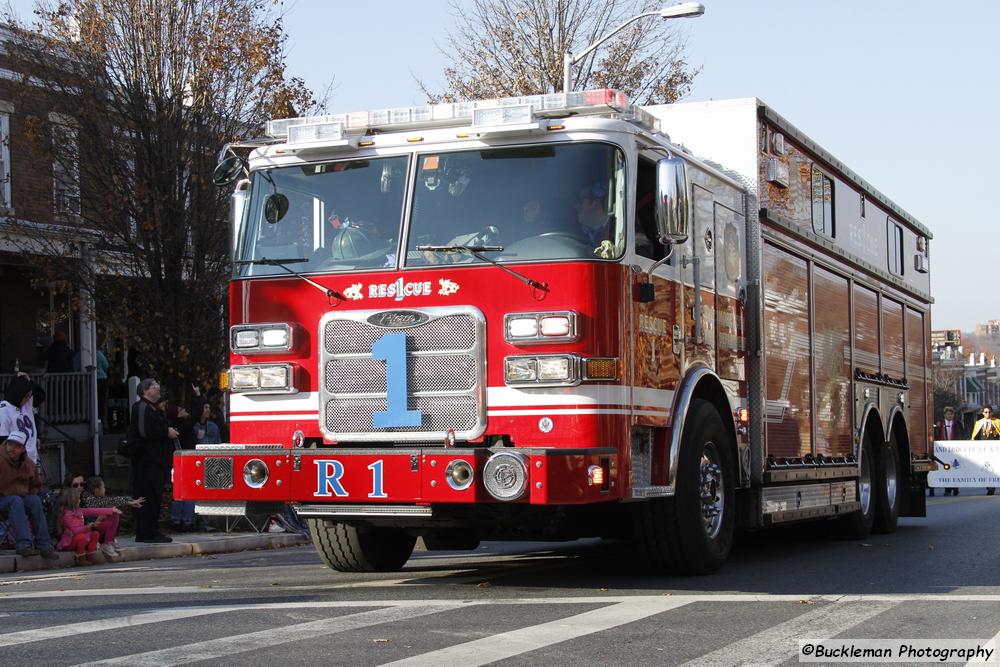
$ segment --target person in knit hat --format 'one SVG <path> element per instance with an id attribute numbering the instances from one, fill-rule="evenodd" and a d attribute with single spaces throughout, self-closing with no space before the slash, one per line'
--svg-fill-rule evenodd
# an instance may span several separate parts
<path id="1" fill-rule="evenodd" d="M 49 531 L 41 501 L 37 494 L 42 485 L 36 465 L 26 454 L 25 445 L 28 438 L 23 431 L 13 431 L 6 436 L 0 456 L 0 511 L 6 512 L 14 532 L 16 553 L 21 556 L 34 556 L 40 554 L 47 560 L 58 560 L 58 556 L 52 546 Z M 32 546 L 32 532 L 35 537 L 36 548 Z"/>
<path id="2" fill-rule="evenodd" d="M 45 393 L 39 384 L 31 380 L 30 376 L 25 373 L 18 373 L 10 382 L 5 390 L 4 400 L 0 402 L 0 440 L 15 431 L 21 431 L 28 437 L 25 446 L 28 458 L 34 463 L 38 463 L 37 430 L 34 409 L 42 404 L 45 399 Z"/>

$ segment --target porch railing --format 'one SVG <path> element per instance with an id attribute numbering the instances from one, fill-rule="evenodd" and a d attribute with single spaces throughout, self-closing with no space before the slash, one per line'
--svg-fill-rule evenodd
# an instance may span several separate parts
<path id="1" fill-rule="evenodd" d="M 38 411 L 43 420 L 50 425 L 89 424 L 91 420 L 92 404 L 93 372 L 75 372 L 71 373 L 44 373 L 32 375 L 32 379 L 42 387 L 47 396 Z M 0 374 L 0 397 L 14 376 L 14 374 Z"/>

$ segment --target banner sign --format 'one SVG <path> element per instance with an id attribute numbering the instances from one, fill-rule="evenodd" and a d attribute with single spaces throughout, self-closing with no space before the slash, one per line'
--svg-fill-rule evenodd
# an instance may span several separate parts
<path id="1" fill-rule="evenodd" d="M 933 451 L 938 463 L 938 469 L 928 473 L 928 486 L 937 488 L 946 487 L 1000 487 L 1000 441 L 953 441 L 935 441 Z"/>

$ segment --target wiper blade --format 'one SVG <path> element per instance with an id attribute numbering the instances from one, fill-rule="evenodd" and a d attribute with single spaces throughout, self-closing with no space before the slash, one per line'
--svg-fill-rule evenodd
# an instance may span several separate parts
<path id="1" fill-rule="evenodd" d="M 263 257 L 262 258 L 249 260 L 236 260 L 233 264 L 242 265 L 262 265 L 277 266 L 292 275 L 301 279 L 325 294 L 329 298 L 334 297 L 343 300 L 343 295 L 336 291 L 330 289 L 319 284 L 287 266 L 287 264 L 308 262 L 309 260 L 305 258 L 297 258 L 275 259 Z"/>
<path id="2" fill-rule="evenodd" d="M 287 264 L 300 263 L 304 263 L 310 261 L 306 258 L 292 258 L 282 259 L 260 258 L 261 259 L 243 260 L 238 260 L 233 263 L 240 265 L 271 265 L 282 266 Z"/>
<path id="3" fill-rule="evenodd" d="M 492 245 L 488 246 L 484 245 L 420 245 L 415 248 L 419 251 L 438 252 L 467 252 L 471 253 L 492 252 L 502 252 L 505 247 L 498 245 Z"/>
<path id="4" fill-rule="evenodd" d="M 483 245 L 418 245 L 416 251 L 439 252 L 466 252 L 481 260 L 497 267 L 533 288 L 548 291 L 548 284 L 531 279 L 501 264 L 497 261 L 482 254 L 484 252 L 502 252 L 505 247 L 498 245 L 487 246 Z"/>

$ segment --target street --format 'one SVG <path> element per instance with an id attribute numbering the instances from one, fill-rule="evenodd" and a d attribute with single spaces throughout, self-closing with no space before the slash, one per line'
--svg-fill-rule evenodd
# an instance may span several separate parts
<path id="1" fill-rule="evenodd" d="M 0 663 L 10 665 L 118 664 L 169 665 L 203 662 L 240 666 L 275 664 L 416 665 L 479 665 L 503 660 L 509 664 L 795 664 L 798 639 L 855 638 L 989 639 L 1000 633 L 1000 499 L 969 489 L 958 498 L 929 498 L 929 518 L 903 520 L 897 533 L 860 542 L 835 541 L 816 529 L 799 529 L 742 537 L 731 560 L 717 576 L 694 578 L 644 576 L 631 571 L 628 545 L 591 540 L 560 544 L 487 543 L 475 552 L 416 552 L 402 573 L 342 574 L 323 568 L 311 547 L 123 564 L 0 578 Z"/>

